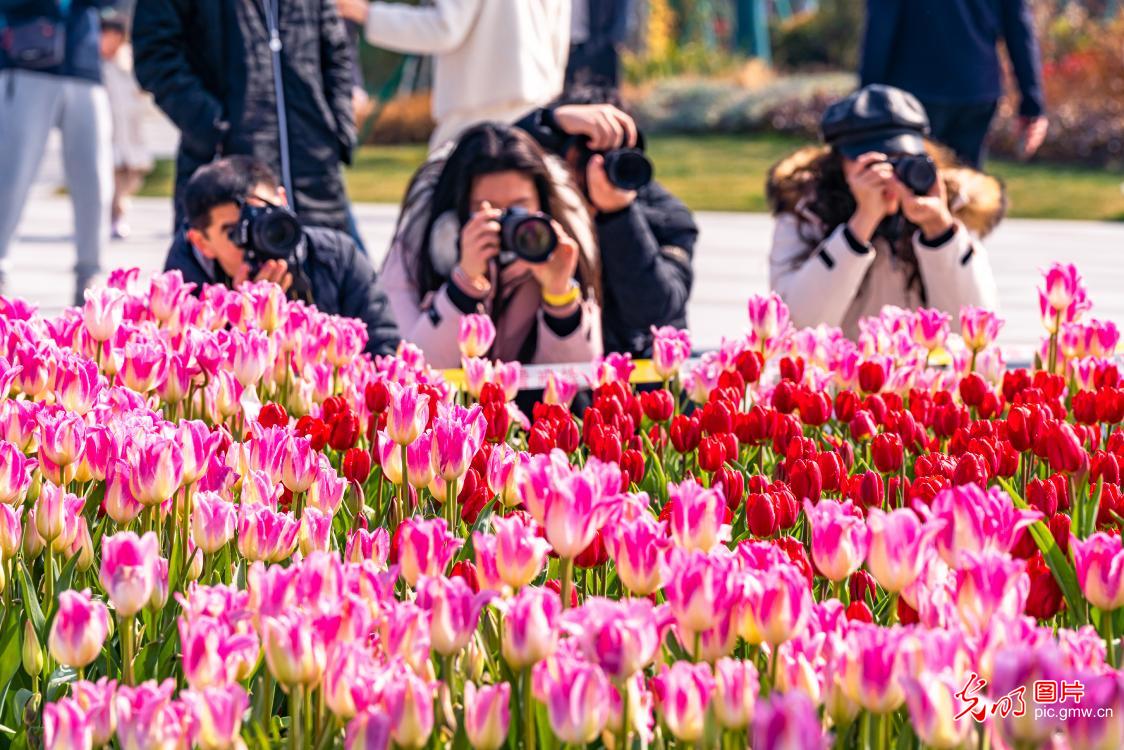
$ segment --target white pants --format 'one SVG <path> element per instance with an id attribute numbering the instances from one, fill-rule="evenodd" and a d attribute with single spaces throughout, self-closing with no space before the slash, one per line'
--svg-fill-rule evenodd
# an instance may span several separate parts
<path id="1" fill-rule="evenodd" d="M 113 190 L 112 126 L 107 94 L 102 86 L 86 80 L 20 70 L 0 70 L 0 271 L 5 266 L 10 245 L 31 187 L 43 157 L 51 129 L 58 127 L 61 131 L 65 179 L 73 207 L 77 257 L 76 272 L 80 278 L 99 272 L 101 250 L 108 238 L 108 219 Z"/>

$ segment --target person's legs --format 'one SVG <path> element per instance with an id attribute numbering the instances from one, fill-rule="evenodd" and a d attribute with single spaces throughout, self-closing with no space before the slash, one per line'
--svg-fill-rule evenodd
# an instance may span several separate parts
<path id="1" fill-rule="evenodd" d="M 965 164 L 977 168 L 981 167 L 985 154 L 985 140 L 997 106 L 996 102 L 952 104 L 923 102 L 929 117 L 932 138 L 950 147 Z"/>
<path id="2" fill-rule="evenodd" d="M 365 256 L 369 255 L 359 231 L 358 224 L 352 207 L 348 204 L 347 213 L 347 232 L 354 241 L 358 250 Z"/>
<path id="3" fill-rule="evenodd" d="M 29 192 L 46 148 L 49 132 L 55 125 L 61 97 L 63 79 L 45 74 L 36 74 L 9 69 L 0 73 L 0 275 L 0 286 L 4 280 L 7 256 Z"/>
<path id="4" fill-rule="evenodd" d="M 75 299 L 79 300 L 86 285 L 100 269 L 101 250 L 108 238 L 107 219 L 113 194 L 113 175 L 110 109 L 104 87 L 85 81 L 69 79 L 61 119 L 65 173 L 74 211 L 77 254 L 75 270 L 78 286 Z"/>

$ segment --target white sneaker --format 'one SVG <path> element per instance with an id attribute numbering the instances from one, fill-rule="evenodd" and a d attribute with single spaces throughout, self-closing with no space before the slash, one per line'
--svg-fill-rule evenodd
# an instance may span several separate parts
<path id="1" fill-rule="evenodd" d="M 119 219 L 112 222 L 111 227 L 111 238 L 115 240 L 120 240 L 127 239 L 131 234 L 131 226 L 123 219 Z"/>

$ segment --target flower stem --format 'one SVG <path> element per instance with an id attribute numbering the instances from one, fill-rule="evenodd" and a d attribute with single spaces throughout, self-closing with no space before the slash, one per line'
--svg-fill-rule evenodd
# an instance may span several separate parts
<path id="1" fill-rule="evenodd" d="M 54 605 L 54 586 L 55 582 L 54 569 L 54 554 L 52 546 L 53 542 L 46 543 L 46 552 L 44 576 L 45 612 L 49 615 Z"/>
<path id="2" fill-rule="evenodd" d="M 297 750 L 303 747 L 302 739 L 303 729 L 301 712 L 302 713 L 304 698 L 302 686 L 298 685 L 293 687 L 290 696 L 290 713 L 291 717 L 289 738 L 291 750 Z"/>
<path id="3" fill-rule="evenodd" d="M 572 585 L 573 569 L 573 558 L 561 558 L 561 590 L 562 608 L 566 609 L 570 607 Z"/>
<path id="4" fill-rule="evenodd" d="M 1104 625 L 1104 631 L 1107 650 L 1107 659 L 1109 664 L 1115 668 L 1118 664 L 1116 655 L 1114 625 L 1114 611 L 1102 611 L 1102 617 Z"/>
<path id="5" fill-rule="evenodd" d="M 450 533 L 455 533 L 457 529 L 457 521 L 458 515 L 457 511 L 458 489 L 458 481 L 455 477 L 447 483 L 446 492 L 445 509 Z"/>
<path id="6" fill-rule="evenodd" d="M 522 674 L 522 683 L 521 692 L 523 715 L 523 733 L 524 739 L 523 750 L 534 750 L 536 738 L 534 722 L 534 712 L 532 692 L 532 667 L 527 667 Z"/>
<path id="7" fill-rule="evenodd" d="M 122 679 L 126 684 L 131 686 L 135 684 L 134 667 L 133 663 L 135 646 L 134 641 L 135 637 L 133 617 L 118 617 L 122 658 Z"/>
<path id="8" fill-rule="evenodd" d="M 626 750 L 629 748 L 630 730 L 630 690 L 628 681 L 620 683 L 619 687 L 622 703 L 622 721 L 618 746 L 619 750 Z"/>

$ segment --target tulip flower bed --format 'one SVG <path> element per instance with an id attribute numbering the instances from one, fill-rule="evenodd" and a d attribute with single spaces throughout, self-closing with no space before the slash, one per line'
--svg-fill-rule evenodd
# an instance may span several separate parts
<path id="1" fill-rule="evenodd" d="M 1124 394 L 1114 362 L 1116 326 L 1093 319 L 1076 268 L 1054 266 L 1040 291 L 1046 335 L 1037 368 L 1008 370 L 994 342 L 1002 320 L 982 310 L 963 310 L 955 336 L 944 313 L 886 310 L 852 343 L 832 329 L 792 330 L 778 297 L 749 300 L 750 332 L 690 364 L 687 333 L 657 330 L 653 363 L 664 387 L 634 393 L 627 356 L 598 361 L 590 406 L 577 419 L 570 408 L 579 385 L 558 374 L 529 416 L 514 407 L 520 367 L 485 360 L 495 332 L 486 318 L 467 317 L 461 332 L 465 387 L 457 391 L 407 343 L 393 359 L 362 358 L 363 328 L 286 299 L 270 284 L 192 292 L 174 272 L 141 282 L 135 272 L 117 272 L 84 305 L 47 320 L 19 301 L 0 299 L 0 735 L 5 746 L 28 748 L 573 748 L 955 748 L 1124 748 L 1124 675 L 1119 668 L 1124 596 L 1120 462 L 1124 455 Z M 952 367 L 929 366 L 944 351 Z"/>

